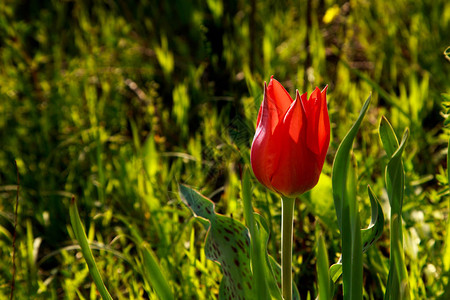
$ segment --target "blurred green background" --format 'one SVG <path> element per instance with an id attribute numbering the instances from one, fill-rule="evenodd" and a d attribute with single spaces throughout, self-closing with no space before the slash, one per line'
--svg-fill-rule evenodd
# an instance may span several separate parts
<path id="1" fill-rule="evenodd" d="M 384 115 L 390 120 L 398 136 L 408 126 L 412 132 L 405 152 L 406 186 L 404 205 L 405 250 L 412 291 L 419 300 L 441 295 L 448 287 L 449 256 L 444 255 L 448 202 L 447 178 L 445 173 L 448 135 L 444 130 L 441 109 L 442 93 L 450 93 L 450 64 L 442 53 L 450 44 L 450 4 L 447 0 L 419 1 L 312 0 L 284 1 L 231 0 L 177 1 L 81 1 L 23 1 L 3 0 L 0 7 L 0 299 L 9 297 L 12 277 L 12 247 L 17 179 L 15 161 L 20 175 L 20 188 L 16 248 L 16 299 L 96 299 L 98 295 L 73 236 L 68 211 L 71 194 L 75 195 L 96 260 L 108 288 L 115 299 L 156 299 L 156 294 L 142 276 L 137 242 L 129 231 L 134 230 L 150 245 L 178 299 L 215 299 L 221 277 L 219 266 L 206 259 L 202 247 L 206 232 L 180 201 L 177 192 L 177 183 L 188 183 L 216 202 L 216 211 L 242 221 L 239 174 L 249 163 L 249 152 L 264 84 L 273 74 L 294 97 L 295 90 L 308 92 L 328 84 L 328 103 L 332 129 L 332 140 L 321 180 L 312 192 L 301 197 L 296 211 L 294 247 L 294 277 L 303 298 L 316 296 L 314 232 L 318 221 L 326 237 L 331 264 L 339 258 L 340 244 L 330 187 L 331 166 L 337 147 L 359 112 L 363 102 L 372 91 L 373 101 L 354 147 L 358 166 L 362 223 L 368 225 L 370 217 L 366 187 L 369 182 L 387 208 L 383 177 L 386 160 L 377 133 L 380 118 Z M 383 236 L 365 256 L 365 298 L 381 299 L 386 282 L 389 253 L 387 224 Z M 278 259 L 279 244 L 280 200 L 254 180 L 254 205 L 268 222 L 272 231 L 268 249 Z"/>

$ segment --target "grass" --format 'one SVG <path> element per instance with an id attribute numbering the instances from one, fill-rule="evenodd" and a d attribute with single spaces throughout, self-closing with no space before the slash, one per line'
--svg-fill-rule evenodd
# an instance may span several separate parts
<path id="1" fill-rule="evenodd" d="M 443 130 L 441 111 L 442 93 L 450 93 L 448 74 L 450 65 L 443 54 L 450 40 L 450 4 L 446 1 L 284 1 L 174 1 L 128 3 L 124 1 L 6 1 L 0 4 L 0 298 L 9 298 L 13 275 L 12 252 L 17 175 L 13 161 L 17 161 L 20 183 L 15 259 L 15 299 L 96 299 L 99 295 L 91 278 L 70 224 L 69 208 L 72 195 L 76 196 L 80 215 L 100 273 L 114 299 L 157 298 L 156 293 L 142 273 L 143 251 L 139 236 L 156 258 L 177 299 L 211 299 L 217 296 L 221 276 L 219 266 L 205 258 L 203 244 L 206 232 L 178 198 L 178 182 L 195 187 L 216 202 L 216 211 L 242 221 L 244 217 L 240 191 L 241 170 L 249 163 L 249 151 L 264 83 L 274 74 L 293 96 L 296 88 L 304 92 L 329 85 L 328 103 L 332 128 L 332 140 L 320 184 L 298 202 L 294 232 L 294 277 L 303 299 L 317 294 L 315 228 L 321 228 L 331 266 L 339 257 L 340 245 L 329 180 L 333 158 L 339 144 L 358 114 L 363 102 L 372 90 L 372 102 L 354 145 L 354 155 L 358 166 L 357 181 L 361 225 L 366 228 L 370 220 L 369 198 L 364 195 L 369 182 L 381 202 L 387 219 L 384 168 L 388 160 L 377 134 L 380 118 L 386 115 L 399 137 L 406 127 L 410 128 L 410 137 L 403 156 L 406 178 L 403 206 L 404 246 L 411 291 L 415 298 L 433 298 L 449 291 L 448 254 L 445 243 L 449 202 L 446 168 L 448 132 Z M 381 239 L 364 256 L 364 296 L 368 299 L 381 299 L 387 281 L 389 261 L 389 232 L 387 224 Z M 253 205 L 268 222 L 271 233 L 268 248 L 278 261 L 281 204 L 276 195 L 269 193 L 253 178 Z"/>

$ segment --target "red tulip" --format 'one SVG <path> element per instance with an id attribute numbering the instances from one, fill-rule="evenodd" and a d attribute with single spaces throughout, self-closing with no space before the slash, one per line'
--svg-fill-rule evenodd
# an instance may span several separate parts
<path id="1" fill-rule="evenodd" d="M 272 77 L 268 85 L 265 83 L 264 97 L 259 112 L 257 122 L 257 127 L 251 149 L 251 164 L 255 175 L 260 182 L 271 190 L 288 197 L 293 197 L 301 194 L 311 189 L 317 184 L 324 162 L 330 139 L 330 124 L 326 100 L 326 86 L 321 92 L 317 87 L 307 100 L 307 93 L 300 95 L 297 89 L 295 102 L 281 84 Z"/>

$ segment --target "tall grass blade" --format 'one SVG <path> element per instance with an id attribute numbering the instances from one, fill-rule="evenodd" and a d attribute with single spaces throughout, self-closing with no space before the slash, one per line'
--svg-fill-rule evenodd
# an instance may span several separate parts
<path id="1" fill-rule="evenodd" d="M 317 276 L 318 288 L 319 294 L 318 299 L 322 300 L 326 300 L 331 299 L 331 281 L 330 272 L 328 267 L 329 263 L 326 245 L 322 234 L 317 234 L 317 250 L 316 254 L 317 260 Z"/>
<path id="2" fill-rule="evenodd" d="M 170 287 L 159 266 L 156 256 L 147 244 L 143 242 L 139 248 L 141 249 L 143 258 L 144 272 L 146 279 L 161 299 L 171 300 L 175 298 Z"/>
<path id="3" fill-rule="evenodd" d="M 78 210 L 76 204 L 75 198 L 73 196 L 70 205 L 69 211 L 71 223 L 76 238 L 81 248 L 82 254 L 85 259 L 89 269 L 89 271 L 100 294 L 104 300 L 113 300 L 107 289 L 103 281 L 92 254 L 86 234 L 79 216 Z"/>

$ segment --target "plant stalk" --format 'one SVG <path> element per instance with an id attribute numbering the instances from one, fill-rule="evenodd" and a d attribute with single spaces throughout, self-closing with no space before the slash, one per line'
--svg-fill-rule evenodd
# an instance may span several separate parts
<path id="1" fill-rule="evenodd" d="M 281 280 L 282 284 L 282 295 L 285 300 L 292 300 L 292 253 L 293 231 L 293 216 L 294 210 L 295 198 L 282 197 L 282 237 L 281 262 L 282 276 Z"/>

